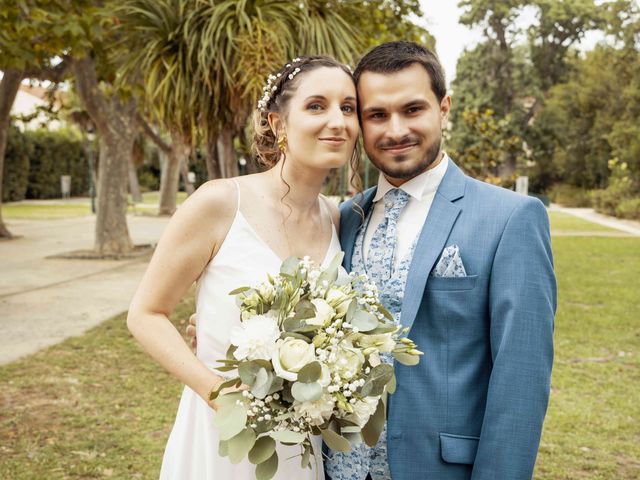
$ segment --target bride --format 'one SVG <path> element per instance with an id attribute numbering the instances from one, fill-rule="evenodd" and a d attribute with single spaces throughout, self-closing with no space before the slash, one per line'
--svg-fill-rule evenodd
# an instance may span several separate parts
<path id="1" fill-rule="evenodd" d="M 265 279 L 267 273 L 277 273 L 282 261 L 290 256 L 309 256 L 318 263 L 328 263 L 340 249 L 337 231 L 339 213 L 336 207 L 319 193 L 330 169 L 342 167 L 347 161 L 357 162 L 355 146 L 359 131 L 356 109 L 356 88 L 349 70 L 329 57 L 298 57 L 270 78 L 254 116 L 254 148 L 258 159 L 270 169 L 264 172 L 239 178 L 210 181 L 199 188 L 177 211 L 166 228 L 131 304 L 127 320 L 129 330 L 155 360 L 186 385 L 164 455 L 160 477 L 164 479 L 253 479 L 255 467 L 247 459 L 236 465 L 218 454 L 218 434 L 213 423 L 217 404 L 208 400 L 210 392 L 224 381 L 224 374 L 216 371 L 217 360 L 225 358 L 231 329 L 240 323 L 239 312 L 229 292 L 239 286 L 255 284 Z M 195 356 L 167 317 L 194 281 L 198 281 L 197 307 L 198 323 L 197 329 L 198 347 Z M 300 468 L 300 447 L 278 446 L 279 466 L 275 478 L 283 480 L 323 478 L 320 439 L 314 446 L 316 459 L 311 470 Z"/>

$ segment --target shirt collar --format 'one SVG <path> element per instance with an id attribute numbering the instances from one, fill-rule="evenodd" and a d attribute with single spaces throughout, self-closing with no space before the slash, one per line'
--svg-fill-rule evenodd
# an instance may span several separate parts
<path id="1" fill-rule="evenodd" d="M 446 172 L 449 160 L 448 155 L 444 153 L 443 159 L 435 168 L 427 170 L 406 182 L 399 187 L 412 197 L 419 201 L 426 195 L 435 192 L 438 188 Z M 383 174 L 380 174 L 376 193 L 374 197 L 373 202 L 380 200 L 387 192 L 396 187 L 389 182 Z"/>

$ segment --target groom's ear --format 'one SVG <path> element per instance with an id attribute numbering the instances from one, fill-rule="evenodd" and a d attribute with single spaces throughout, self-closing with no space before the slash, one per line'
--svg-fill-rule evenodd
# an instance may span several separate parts
<path id="1" fill-rule="evenodd" d="M 440 103 L 441 127 L 443 129 L 447 128 L 448 119 L 451 108 L 451 95 L 446 95 Z"/>

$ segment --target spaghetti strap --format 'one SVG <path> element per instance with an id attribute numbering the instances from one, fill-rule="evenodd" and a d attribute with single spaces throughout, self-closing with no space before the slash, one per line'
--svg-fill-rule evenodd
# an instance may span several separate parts
<path id="1" fill-rule="evenodd" d="M 325 204 L 329 201 L 324 195 L 319 195 L 319 197 L 321 208 L 324 213 L 326 213 L 329 218 L 330 224 L 333 230 L 334 228 L 335 230 L 335 224 L 333 220 L 333 216 L 332 216 L 330 207 Z"/>

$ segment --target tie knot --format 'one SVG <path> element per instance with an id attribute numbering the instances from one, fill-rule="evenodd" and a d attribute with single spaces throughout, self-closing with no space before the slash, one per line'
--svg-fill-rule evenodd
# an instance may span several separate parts
<path id="1" fill-rule="evenodd" d="M 398 188 L 395 188 L 388 191 L 384 196 L 385 208 L 385 217 L 397 221 L 402 210 L 406 206 L 411 196 L 403 190 Z"/>

